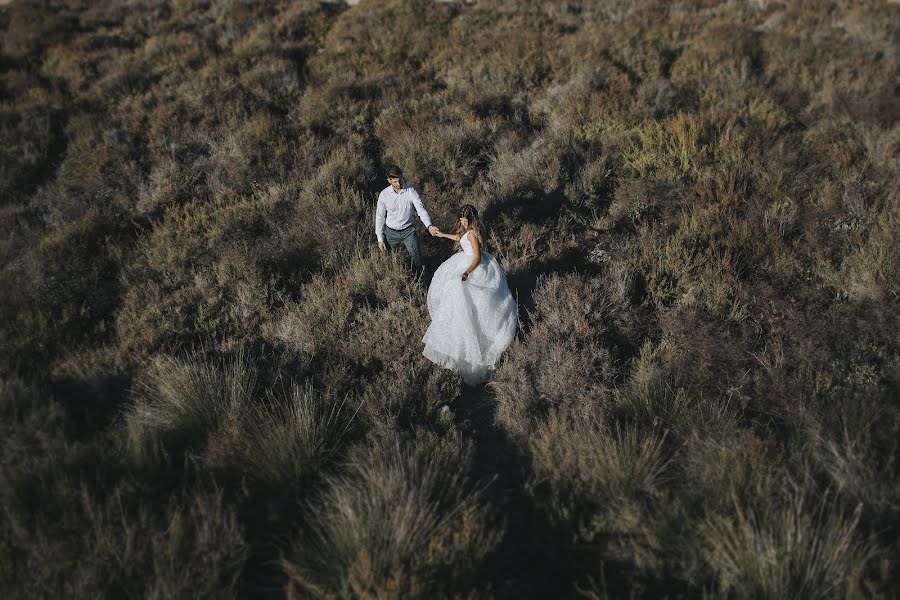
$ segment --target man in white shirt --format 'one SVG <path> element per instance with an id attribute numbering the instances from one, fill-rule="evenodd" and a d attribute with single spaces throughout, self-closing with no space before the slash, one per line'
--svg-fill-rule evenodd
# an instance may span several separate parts
<path id="1" fill-rule="evenodd" d="M 389 186 L 380 193 L 377 202 L 375 220 L 375 230 L 379 248 L 383 252 L 387 250 L 386 243 L 393 249 L 402 243 L 409 253 L 414 271 L 418 274 L 425 270 L 414 225 L 414 210 L 432 235 L 440 231 L 432 223 L 429 215 L 419 195 L 415 189 L 402 180 L 402 171 L 397 165 L 389 165 L 386 171 Z"/>

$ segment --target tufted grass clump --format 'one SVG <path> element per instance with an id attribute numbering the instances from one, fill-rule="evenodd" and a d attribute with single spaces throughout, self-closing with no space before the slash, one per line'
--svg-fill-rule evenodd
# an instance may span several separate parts
<path id="1" fill-rule="evenodd" d="M 322 495 L 305 508 L 309 527 L 295 542 L 284 566 L 290 578 L 289 588 L 293 593 L 318 597 L 446 597 L 468 591 L 482 562 L 498 542 L 499 531 L 491 523 L 491 512 L 482 497 L 482 492 L 467 478 L 465 457 L 436 448 L 428 449 L 388 445 L 375 451 L 357 452 L 344 473 L 329 477 Z"/>
<path id="2" fill-rule="evenodd" d="M 146 372 L 136 381 L 134 403 L 126 410 L 125 419 L 128 432 L 128 448 L 138 460 L 157 439 L 185 440 L 193 436 L 203 437 L 223 428 L 238 418 L 257 391 L 256 374 L 245 360 L 209 362 L 198 358 L 182 360 L 168 357 L 154 359 Z"/>
<path id="3" fill-rule="evenodd" d="M 779 505 L 764 507 L 755 510 L 735 501 L 734 514 L 729 516 L 716 515 L 707 519 L 702 529 L 707 545 L 707 559 L 716 576 L 720 591 L 741 598 L 800 598 L 857 597 L 861 595 L 860 580 L 867 564 L 876 551 L 871 542 L 859 540 L 858 531 L 861 508 L 848 512 L 824 503 L 815 506 L 798 494 Z"/>
<path id="4" fill-rule="evenodd" d="M 680 507 L 677 501 L 666 500 L 670 497 L 672 451 L 666 445 L 666 432 L 608 425 L 594 421 L 581 421 L 553 415 L 538 430 L 529 442 L 532 476 L 528 489 L 535 504 L 550 521 L 573 535 L 573 542 L 610 559 L 626 561 L 641 571 L 658 575 L 660 550 L 671 551 L 678 529 L 672 518 Z"/>
<path id="5" fill-rule="evenodd" d="M 308 384 L 304 386 L 293 385 L 284 399 L 273 398 L 271 402 L 258 405 L 249 410 L 243 420 L 244 455 L 248 471 L 254 478 L 272 486 L 296 484 L 319 472 L 347 443 L 357 425 L 356 419 L 358 408 L 354 409 L 346 399 L 340 401 L 320 395 Z"/>
<path id="6" fill-rule="evenodd" d="M 161 514 L 150 503 L 129 507 L 120 493 L 103 500 L 85 499 L 85 515 L 92 522 L 84 541 L 90 568 L 76 575 L 76 594 L 107 588 L 113 593 L 154 598 L 168 598 L 198 595 L 231 598 L 238 597 L 240 573 L 249 555 L 249 548 L 235 509 L 226 502 L 221 491 L 189 494 L 182 498 L 172 500 Z"/>

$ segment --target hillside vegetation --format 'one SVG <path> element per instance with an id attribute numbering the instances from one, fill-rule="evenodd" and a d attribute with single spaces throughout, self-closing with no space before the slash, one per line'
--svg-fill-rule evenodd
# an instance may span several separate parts
<path id="1" fill-rule="evenodd" d="M 885 0 L 619 0 L 434 2 L 418 0 L 339 2 L 240 0 L 16 0 L 0 9 L 0 588 L 4 597 L 566 598 L 571 597 L 887 598 L 900 596 L 900 358 L 898 3 Z M 379 254 L 373 231 L 374 204 L 389 161 L 401 165 L 440 227 L 451 229 L 457 205 L 475 204 L 520 307 L 520 331 L 489 384 L 473 389 L 421 356 L 427 282 L 415 280 L 400 254 Z M 419 226 L 424 255 L 431 271 L 453 251 Z"/>

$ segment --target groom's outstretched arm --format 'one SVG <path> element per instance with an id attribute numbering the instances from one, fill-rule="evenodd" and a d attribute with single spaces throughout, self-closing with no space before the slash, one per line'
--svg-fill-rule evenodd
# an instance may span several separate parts
<path id="1" fill-rule="evenodd" d="M 412 196 L 412 202 L 420 219 L 429 231 L 434 235 L 437 228 L 433 224 L 421 198 L 415 189 L 410 189 Z"/>

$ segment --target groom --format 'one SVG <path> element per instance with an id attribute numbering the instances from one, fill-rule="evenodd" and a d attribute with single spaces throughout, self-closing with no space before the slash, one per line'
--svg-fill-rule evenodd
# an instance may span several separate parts
<path id="1" fill-rule="evenodd" d="M 414 188 L 403 181 L 401 169 L 396 165 L 389 165 L 385 171 L 389 185 L 378 196 L 375 219 L 375 230 L 379 248 L 383 252 L 387 250 L 385 242 L 393 249 L 402 243 L 409 253 L 414 271 L 419 275 L 425 269 L 414 224 L 414 210 L 433 237 L 439 230 L 432 223 L 429 215 L 418 193 Z"/>

